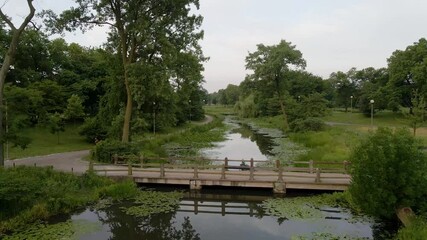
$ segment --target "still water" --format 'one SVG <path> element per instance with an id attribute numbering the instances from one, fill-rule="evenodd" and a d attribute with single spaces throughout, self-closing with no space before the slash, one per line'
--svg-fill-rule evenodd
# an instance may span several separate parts
<path id="1" fill-rule="evenodd" d="M 202 154 L 211 159 L 222 159 L 226 158 L 236 160 L 249 159 L 253 158 L 255 160 L 267 160 L 273 156 L 271 151 L 275 145 L 272 138 L 267 135 L 255 131 L 247 125 L 238 123 L 229 118 L 227 118 L 223 121 L 232 129 L 226 133 L 226 140 L 217 144 L 216 147 L 202 150 Z"/>
<path id="2" fill-rule="evenodd" d="M 261 201 L 273 196 L 266 192 L 257 193 L 253 191 L 249 193 L 242 190 L 235 191 L 206 189 L 198 193 L 186 192 L 184 198 L 180 203 L 179 209 L 175 212 L 166 214 L 159 214 L 144 218 L 133 217 L 126 214 L 120 209 L 120 203 L 103 210 L 87 209 L 70 217 L 74 221 L 86 221 L 99 225 L 99 229 L 78 237 L 81 239 L 114 239 L 118 240 L 133 239 L 226 239 L 234 240 L 239 239 L 261 239 L 265 240 L 282 239 L 290 239 L 296 236 L 312 236 L 312 232 L 333 234 L 335 236 L 347 236 L 347 239 L 356 238 L 372 238 L 371 222 L 350 222 L 351 214 L 346 210 L 328 207 L 324 209 L 325 217 L 320 219 L 298 220 L 289 220 L 268 216 L 260 205 Z"/>

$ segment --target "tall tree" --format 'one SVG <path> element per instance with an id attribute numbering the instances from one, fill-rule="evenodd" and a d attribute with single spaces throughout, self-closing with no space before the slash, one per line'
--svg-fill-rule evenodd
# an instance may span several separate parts
<path id="1" fill-rule="evenodd" d="M 411 95 L 415 89 L 421 97 L 427 98 L 427 40 L 422 37 L 419 41 L 409 46 L 404 50 L 396 50 L 388 60 L 389 75 L 390 77 L 388 84 L 389 89 L 398 96 L 402 106 L 411 108 L 412 106 Z"/>
<path id="2" fill-rule="evenodd" d="M 10 33 L 12 37 L 10 43 L 9 47 L 3 59 L 3 62 L 0 71 L 0 166 L 4 166 L 4 157 L 3 144 L 4 140 L 3 123 L 3 94 L 6 77 L 10 67 L 13 63 L 16 52 L 17 51 L 18 43 L 20 37 L 28 23 L 30 22 L 33 17 L 35 13 L 35 8 L 33 7 L 32 0 L 27 0 L 28 8 L 29 6 L 30 11 L 18 29 L 8 16 L 4 13 L 0 6 L 0 17 L 2 21 L 6 22 L 6 23 L 10 29 Z"/>
<path id="3" fill-rule="evenodd" d="M 143 63 L 150 60 L 159 54 L 159 50 L 179 45 L 184 49 L 199 50 L 194 45 L 194 40 L 202 38 L 203 32 L 195 32 L 201 25 L 202 17 L 190 14 L 192 4 L 199 9 L 199 0 L 180 0 L 176 1 L 162 0 L 131 0 L 127 1 L 117 0 L 76 0 L 77 7 L 63 12 L 59 17 L 49 11 L 50 19 L 47 23 L 47 25 L 61 31 L 65 29 L 71 31 L 79 27 L 84 30 L 95 25 L 108 25 L 111 27 L 110 36 L 110 46 L 116 50 L 116 53 L 121 55 L 121 59 L 123 70 L 123 81 L 126 92 L 126 103 L 122 135 L 122 142 L 129 142 L 129 134 L 134 98 L 133 100 L 129 73 L 131 65 L 136 62 Z"/>
<path id="4" fill-rule="evenodd" d="M 261 44 L 257 45 L 257 51 L 250 53 L 246 58 L 246 68 L 254 71 L 253 76 L 255 81 L 271 86 L 275 91 L 279 100 L 280 106 L 284 120 L 284 129 L 288 130 L 288 122 L 286 113 L 286 109 L 284 101 L 284 90 L 286 82 L 289 82 L 290 78 L 290 72 L 297 68 L 305 69 L 306 63 L 302 57 L 302 53 L 298 50 L 296 50 L 294 45 L 282 39 L 278 45 L 268 46 Z"/>

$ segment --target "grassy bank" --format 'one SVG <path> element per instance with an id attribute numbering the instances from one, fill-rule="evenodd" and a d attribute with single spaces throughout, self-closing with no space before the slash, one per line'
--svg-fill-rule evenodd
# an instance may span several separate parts
<path id="1" fill-rule="evenodd" d="M 5 234 L 23 230 L 29 224 L 39 221 L 48 219 L 52 216 L 63 213 L 68 213 L 100 199 L 108 197 L 119 198 L 125 198 L 133 195 L 138 192 L 138 188 L 131 182 L 127 182 L 118 183 L 106 178 L 91 174 L 86 174 L 82 176 L 77 176 L 70 174 L 55 171 L 50 168 L 19 167 L 15 168 L 0 169 L 0 211 L 0 238 Z"/>
<path id="2" fill-rule="evenodd" d="M 86 142 L 84 138 L 78 134 L 78 125 L 67 125 L 64 132 L 59 133 L 59 144 L 58 142 L 58 138 L 56 134 L 51 134 L 48 128 L 42 127 L 38 127 L 21 130 L 23 135 L 32 139 L 32 141 L 25 150 L 18 147 L 13 147 L 10 143 L 9 148 L 9 159 L 14 159 L 35 156 L 45 155 L 54 153 L 75 151 L 93 148 L 93 144 Z"/>

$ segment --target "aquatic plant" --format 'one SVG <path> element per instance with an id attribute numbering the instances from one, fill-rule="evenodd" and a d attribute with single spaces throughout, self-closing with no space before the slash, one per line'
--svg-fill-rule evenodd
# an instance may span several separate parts
<path id="1" fill-rule="evenodd" d="M 53 224 L 46 224 L 40 223 L 31 225 L 20 231 L 12 235 L 3 237 L 3 240 L 20 240 L 25 239 L 29 240 L 48 239 L 53 239 L 70 240 L 79 239 L 83 235 L 93 232 L 97 231 L 102 228 L 100 223 L 83 220 L 67 220 L 69 221 Z"/>

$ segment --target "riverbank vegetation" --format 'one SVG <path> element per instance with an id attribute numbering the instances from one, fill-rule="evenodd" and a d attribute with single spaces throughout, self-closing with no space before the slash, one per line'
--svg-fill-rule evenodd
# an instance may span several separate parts
<path id="1" fill-rule="evenodd" d="M 132 204 L 123 209 L 124 213 L 134 216 L 147 216 L 154 214 L 168 212 L 176 210 L 182 194 L 178 192 L 164 192 L 142 191 L 131 181 L 126 180 L 117 182 L 110 179 L 90 173 L 79 176 L 55 171 L 50 168 L 18 167 L 16 168 L 0 169 L 0 210 L 0 239 L 18 231 L 18 235 L 9 236 L 5 239 L 25 239 L 30 236 L 41 236 L 45 238 L 55 238 L 55 236 L 70 237 L 78 230 L 80 234 L 82 229 L 73 228 L 74 223 L 68 222 L 62 223 L 54 228 L 46 226 L 46 221 L 53 216 L 60 214 L 67 214 L 86 207 L 91 204 L 96 208 L 101 209 L 117 202 L 128 201 Z"/>

